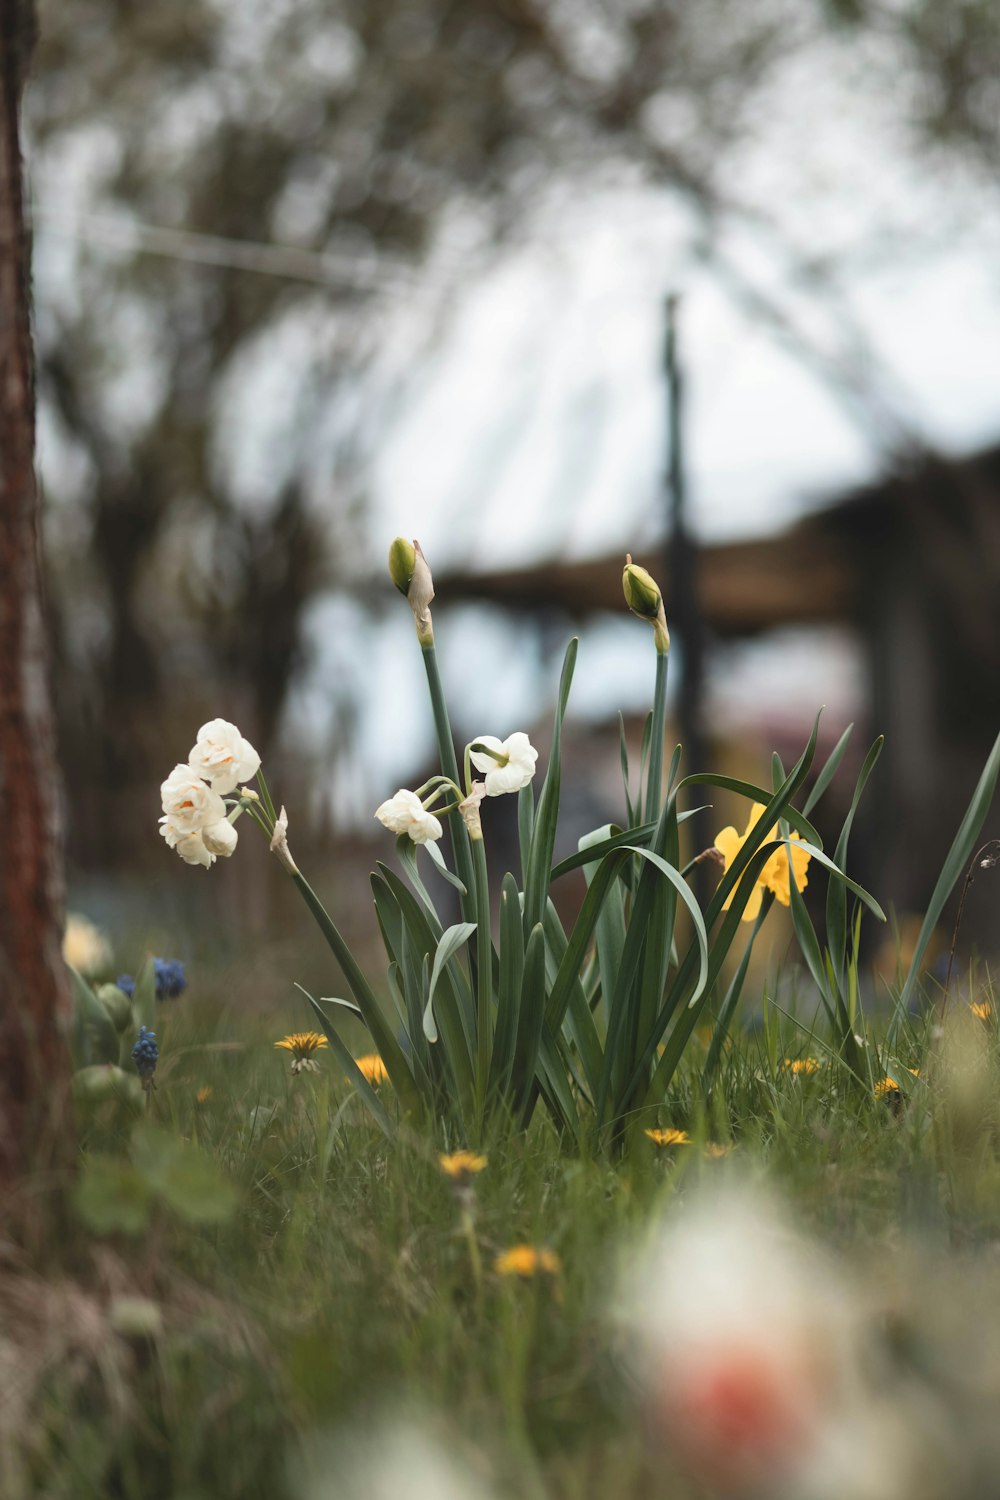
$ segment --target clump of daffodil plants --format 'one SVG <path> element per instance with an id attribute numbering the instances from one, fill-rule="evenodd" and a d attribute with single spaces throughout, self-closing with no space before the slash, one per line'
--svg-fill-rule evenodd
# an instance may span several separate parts
<path id="1" fill-rule="evenodd" d="M 845 732 L 806 790 L 817 747 L 818 720 L 799 758 L 787 773 L 775 756 L 770 788 L 710 772 L 680 776 L 681 748 L 665 761 L 666 702 L 670 639 L 662 594 L 653 576 L 627 558 L 622 579 L 625 604 L 652 631 L 653 705 L 645 726 L 637 787 L 633 782 L 622 728 L 623 813 L 620 822 L 592 830 L 571 856 L 554 863 L 562 774 L 562 733 L 578 649 L 571 640 L 563 663 L 547 765 L 522 731 L 480 734 L 457 755 L 435 649 L 432 576 L 419 545 L 398 537 L 389 553 L 389 575 L 412 609 L 436 730 L 440 770 L 419 788 L 399 788 L 374 814 L 395 839 L 400 872 L 380 861 L 370 880 L 385 953 L 389 1014 L 337 926 L 288 849 L 288 814 L 273 801 L 256 752 L 235 726 L 219 719 L 202 726 L 189 757 L 163 781 L 161 834 L 185 862 L 206 867 L 233 854 L 241 817 L 258 826 L 303 898 L 338 963 L 351 997 L 333 1001 L 306 995 L 314 1022 L 384 1132 L 441 1121 L 449 1136 L 479 1145 L 487 1129 L 526 1129 L 537 1109 L 547 1110 L 564 1140 L 580 1149 L 617 1150 L 667 1124 L 661 1113 L 689 1040 L 702 1022 L 713 1023 L 701 1080 L 708 1095 L 737 1009 L 755 942 L 775 901 L 789 909 L 800 950 L 831 1022 L 831 1050 L 864 1085 L 865 1065 L 856 1035 L 858 941 L 863 908 L 884 920 L 879 904 L 845 873 L 848 841 L 858 802 L 882 746 L 877 740 L 864 763 L 832 858 L 809 817 L 841 764 L 851 730 Z M 744 828 L 721 828 L 712 847 L 682 865 L 679 830 L 706 788 L 726 789 L 750 805 Z M 493 933 L 486 847 L 491 799 L 517 797 L 520 865 L 499 881 L 499 924 Z M 336 1026 L 337 1007 L 346 1006 L 365 1024 L 380 1064 L 378 1080 L 351 1055 Z M 587 890 L 574 922 L 566 928 L 552 899 L 553 888 L 573 870 L 583 870 Z M 801 891 L 821 873 L 828 881 L 824 943 L 814 928 Z M 719 870 L 718 884 L 702 908 L 690 885 L 691 870 L 701 861 Z M 997 775 L 996 749 L 969 812 L 987 807 Z M 956 870 L 972 827 L 967 818 L 945 870 Z M 723 984 L 723 967 L 736 944 L 740 950 Z M 457 897 L 459 921 L 445 917 Z"/>

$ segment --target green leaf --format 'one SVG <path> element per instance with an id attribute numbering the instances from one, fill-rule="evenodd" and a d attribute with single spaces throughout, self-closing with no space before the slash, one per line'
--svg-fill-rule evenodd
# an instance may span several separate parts
<path id="1" fill-rule="evenodd" d="M 393 1123 L 373 1087 L 358 1067 L 355 1059 L 326 1014 L 314 998 L 299 985 L 295 984 L 309 1002 L 329 1043 L 330 1047 L 376 1122 L 390 1141 L 395 1140 L 396 1132 Z"/>
<path id="2" fill-rule="evenodd" d="M 403 1109 L 418 1116 L 423 1113 L 423 1100 L 404 1055 L 382 1013 L 377 1000 L 349 947 L 317 896 L 299 871 L 292 878 L 311 912 L 336 959 L 361 1010 L 365 1023 L 384 1062 Z"/>
<path id="3" fill-rule="evenodd" d="M 853 723 L 846 727 L 817 777 L 812 789 L 806 799 L 804 805 L 804 811 L 807 816 L 824 794 L 841 763 L 854 727 Z"/>
<path id="4" fill-rule="evenodd" d="M 75 1067 L 80 1068 L 98 1064 L 117 1063 L 119 1056 L 119 1038 L 113 1022 L 91 987 L 75 969 L 68 965 L 73 1002 L 72 1043 L 71 1048 Z"/>
<path id="5" fill-rule="evenodd" d="M 528 1109 L 536 1071 L 539 1044 L 541 1040 L 545 1010 L 545 944 L 542 924 L 538 923 L 532 929 L 526 946 L 519 1011 L 512 1084 L 516 1107 L 523 1116 Z"/>
<path id="6" fill-rule="evenodd" d="M 437 946 L 434 956 L 426 1005 L 423 1017 L 423 1031 L 429 1041 L 436 1042 L 438 1035 L 433 1013 L 433 1003 L 439 980 L 445 967 L 477 929 L 477 923 L 459 923 L 445 930 Z"/>
<path id="7" fill-rule="evenodd" d="M 840 881 L 829 881 L 828 885 L 826 915 L 827 945 L 838 987 L 843 988 L 847 943 L 847 901 L 845 884 Z M 885 738 L 879 737 L 870 748 L 857 779 L 850 806 L 839 836 L 834 856 L 835 862 L 840 869 L 846 869 L 848 845 L 853 822 L 863 791 L 881 752 Z"/>
<path id="8" fill-rule="evenodd" d="M 885 913 L 876 899 L 849 876 L 820 849 L 796 838 L 782 839 L 775 842 L 772 847 L 776 848 L 784 844 L 792 844 L 808 852 L 812 859 L 827 870 L 862 901 L 879 921 L 886 922 Z"/>
<path id="9" fill-rule="evenodd" d="M 547 897 L 559 808 L 561 776 L 561 734 L 577 655 L 578 641 L 574 638 L 569 643 L 564 660 L 554 721 L 549 763 L 536 810 L 525 877 L 523 922 L 526 935 L 541 921 Z"/>
<path id="10" fill-rule="evenodd" d="M 459 877 L 448 869 L 443 856 L 436 843 L 432 841 L 423 846 L 440 876 L 463 896 L 468 894 L 465 884 Z"/>
<path id="11" fill-rule="evenodd" d="M 697 773 L 685 777 L 678 787 L 678 791 L 685 787 L 693 785 L 713 785 L 733 792 L 766 806 L 777 802 L 777 794 L 740 779 L 714 773 Z M 823 842 L 818 832 L 803 812 L 791 805 L 789 799 L 786 810 L 769 817 L 761 817 L 765 835 L 773 825 L 778 815 L 787 817 L 790 824 L 816 847 L 822 850 Z M 785 784 L 797 777 L 795 790 L 801 783 L 805 776 L 797 775 L 799 767 L 798 763 Z M 808 760 L 806 765 L 811 764 L 812 754 L 807 746 Z M 815 746 L 813 738 L 810 743 L 814 751 Z"/>
<path id="12" fill-rule="evenodd" d="M 147 957 L 140 970 L 136 980 L 136 985 L 132 1000 L 132 1007 L 134 1024 L 137 1033 L 140 1026 L 145 1026 L 150 1030 L 157 1031 L 157 1014 L 155 969 L 152 957 Z"/>
<path id="13" fill-rule="evenodd" d="M 936 884 L 912 956 L 909 970 L 894 1013 L 893 1029 L 908 1010 L 918 981 L 925 952 L 951 892 L 964 873 L 975 850 L 977 841 L 994 796 L 1000 767 L 1000 736 L 998 734 Z"/>
<path id="14" fill-rule="evenodd" d="M 181 1140 L 169 1132 L 147 1121 L 135 1127 L 132 1138 L 133 1164 L 150 1189 L 181 1217 L 191 1223 L 204 1224 L 225 1222 L 237 1208 L 238 1194 L 236 1187 L 211 1157 L 194 1143 Z"/>
<path id="15" fill-rule="evenodd" d="M 148 1225 L 154 1197 L 146 1181 L 135 1168 L 113 1157 L 94 1154 L 88 1158 L 75 1191 L 74 1200 L 76 1211 L 87 1227 L 96 1234 L 122 1233 L 134 1235 L 142 1233 Z"/>
<path id="16" fill-rule="evenodd" d="M 505 1095 L 508 1089 L 514 1062 L 524 962 L 524 940 L 518 888 L 512 874 L 507 873 L 502 883 L 500 897 L 499 946 L 499 975 L 496 1019 L 489 1085 L 491 1095 Z"/>

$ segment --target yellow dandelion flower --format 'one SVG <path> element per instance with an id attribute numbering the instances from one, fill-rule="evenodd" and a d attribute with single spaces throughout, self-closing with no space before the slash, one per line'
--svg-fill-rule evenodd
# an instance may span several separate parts
<path id="1" fill-rule="evenodd" d="M 992 1016 L 993 1012 L 991 1003 L 988 999 L 983 1001 L 975 1002 L 970 1004 L 969 1008 L 972 1014 L 984 1022 L 988 1022 Z"/>
<path id="2" fill-rule="evenodd" d="M 819 1070 L 821 1065 L 818 1059 L 811 1057 L 793 1059 L 785 1057 L 783 1067 L 794 1074 L 799 1075 L 803 1074 L 810 1075 L 815 1073 Z"/>
<path id="3" fill-rule="evenodd" d="M 379 1054 L 371 1053 L 355 1059 L 355 1064 L 370 1085 L 376 1086 L 389 1080 L 389 1075 L 385 1065 Z"/>
<path id="4" fill-rule="evenodd" d="M 704 1153 L 707 1158 L 715 1160 L 721 1159 L 731 1154 L 734 1148 L 731 1144 L 725 1144 L 713 1142 L 707 1142 L 704 1148 Z"/>
<path id="5" fill-rule="evenodd" d="M 644 1133 L 656 1146 L 673 1146 L 690 1144 L 691 1139 L 687 1131 L 671 1128 L 645 1129 Z"/>
<path id="6" fill-rule="evenodd" d="M 196 1092 L 196 1103 L 203 1106 L 212 1097 L 213 1089 L 211 1086 L 203 1086 Z"/>
<path id="7" fill-rule="evenodd" d="M 763 867 L 741 916 L 742 921 L 754 921 L 759 913 L 764 890 L 771 890 L 783 905 L 790 906 L 789 857 L 794 871 L 797 888 L 802 892 L 808 881 L 807 871 L 811 856 L 795 844 L 790 844 L 774 852 Z M 715 846 L 724 858 L 724 874 L 731 868 L 746 841 L 754 830 L 765 810 L 765 804 L 754 803 L 746 829 L 742 835 L 730 824 L 715 837 Z M 780 831 L 777 823 L 768 834 L 768 840 L 779 838 Z M 790 838 L 798 840 L 801 836 L 794 829 L 790 829 Z M 736 892 L 732 892 L 723 906 L 727 910 Z"/>
<path id="8" fill-rule="evenodd" d="M 287 1050 L 293 1053 L 291 1072 L 296 1075 L 303 1071 L 318 1071 L 318 1066 L 312 1054 L 328 1046 L 327 1038 L 322 1034 L 311 1031 L 292 1033 L 274 1044 L 276 1048 Z"/>
<path id="9" fill-rule="evenodd" d="M 444 1174 L 459 1184 L 463 1183 L 473 1176 L 483 1171 L 487 1165 L 487 1157 L 465 1150 L 461 1150 L 448 1154 L 443 1153 L 438 1156 L 439 1167 Z"/>
<path id="10" fill-rule="evenodd" d="M 503 1276 L 516 1276 L 526 1280 L 540 1274 L 558 1276 L 562 1270 L 559 1258 L 550 1248 L 521 1244 L 510 1248 L 497 1257 L 494 1263 L 496 1273 Z"/>

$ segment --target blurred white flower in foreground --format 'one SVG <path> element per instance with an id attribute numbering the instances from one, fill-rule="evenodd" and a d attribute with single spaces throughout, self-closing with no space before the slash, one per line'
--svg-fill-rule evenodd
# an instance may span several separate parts
<path id="1" fill-rule="evenodd" d="M 424 844 L 438 840 L 443 836 L 443 829 L 439 819 L 425 810 L 419 797 L 415 792 L 401 788 L 393 797 L 385 801 L 376 809 L 375 816 L 386 828 L 398 835 L 407 834 L 415 844 Z"/>
<path id="2" fill-rule="evenodd" d="M 404 1421 L 357 1435 L 314 1439 L 306 1443 L 292 1491 L 302 1500 L 488 1500 L 495 1500 L 488 1486 L 467 1466 L 427 1435 L 426 1429 L 434 1420 L 426 1417 L 421 1421 Z"/>
<path id="3" fill-rule="evenodd" d="M 104 933 L 86 918 L 78 914 L 70 913 L 67 918 L 62 947 L 63 960 L 86 978 L 94 977 L 108 972 L 111 968 L 112 952 L 110 942 Z"/>
<path id="4" fill-rule="evenodd" d="M 915 1493 L 916 1457 L 901 1411 L 872 1391 L 866 1392 L 867 1337 L 864 1311 L 840 1275 L 837 1265 L 820 1249 L 797 1234 L 760 1192 L 732 1188 L 676 1205 L 648 1249 L 628 1265 L 616 1317 L 626 1339 L 626 1358 L 651 1428 L 694 1474 L 723 1492 L 789 1500 L 892 1500 Z"/>
<path id="5" fill-rule="evenodd" d="M 495 752 L 491 755 L 474 749 L 470 751 L 471 762 L 478 771 L 485 773 L 485 788 L 487 796 L 496 796 L 517 791 L 528 785 L 534 776 L 538 754 L 525 733 L 515 732 L 502 741 L 495 736 L 487 735 L 478 736 L 472 743 Z"/>
<path id="6" fill-rule="evenodd" d="M 260 769 L 260 756 L 235 725 L 222 719 L 215 719 L 200 727 L 197 740 L 189 755 L 189 765 L 195 775 L 210 783 L 213 791 L 226 796 L 235 790 L 239 782 L 251 780 Z"/>

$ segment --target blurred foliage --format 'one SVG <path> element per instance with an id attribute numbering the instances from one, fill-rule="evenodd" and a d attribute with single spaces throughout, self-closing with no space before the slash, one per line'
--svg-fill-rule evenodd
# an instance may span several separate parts
<path id="1" fill-rule="evenodd" d="M 788 58 L 846 30 L 878 52 L 915 146 L 937 143 L 990 163 L 997 147 L 1000 13 L 988 3 L 761 0 L 633 0 L 610 7 L 595 0 L 291 0 L 165 0 L 153 8 L 108 0 L 79 0 L 71 9 L 43 0 L 28 119 L 40 241 L 39 373 L 61 716 L 73 853 L 93 867 L 133 857 L 133 830 L 149 808 L 149 750 L 159 752 L 181 697 L 187 723 L 219 712 L 239 721 L 267 758 L 303 648 L 303 611 L 316 592 L 356 574 L 367 449 L 379 438 L 387 408 L 362 397 L 361 373 L 382 350 L 390 304 L 413 324 L 387 390 L 404 381 L 463 277 L 555 187 L 582 196 L 602 180 L 652 185 L 679 194 L 702 224 L 707 255 L 730 219 L 767 222 L 767 204 L 734 197 L 722 178 L 728 159 L 767 110 L 767 86 Z M 254 447 L 251 411 L 265 406 L 285 437 L 263 455 Z M 813 264 L 813 291 L 832 285 Z"/>

